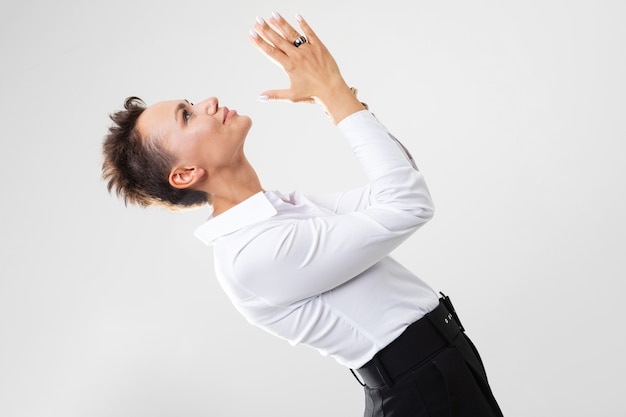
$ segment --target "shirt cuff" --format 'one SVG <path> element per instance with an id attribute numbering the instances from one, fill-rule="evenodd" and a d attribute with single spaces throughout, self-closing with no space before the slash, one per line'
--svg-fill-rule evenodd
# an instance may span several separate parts
<path id="1" fill-rule="evenodd" d="M 337 124 L 337 127 L 341 130 L 345 129 L 349 129 L 365 121 L 369 120 L 374 121 L 378 124 L 377 120 L 369 110 L 364 109 L 356 112 L 346 117 Z"/>

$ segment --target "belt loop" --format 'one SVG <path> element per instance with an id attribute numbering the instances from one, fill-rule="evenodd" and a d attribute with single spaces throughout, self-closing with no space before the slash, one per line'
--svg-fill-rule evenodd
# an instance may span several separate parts
<path id="1" fill-rule="evenodd" d="M 386 387 L 392 387 L 393 383 L 386 370 L 379 358 L 378 354 L 373 357 L 372 361 L 375 366 L 376 369 L 383 382 L 388 386 Z"/>
<path id="2" fill-rule="evenodd" d="M 461 331 L 464 332 L 465 330 L 458 316 L 452 303 L 450 298 L 442 292 L 440 291 L 441 296 L 442 296 L 441 300 L 447 309 L 450 314 L 451 314 L 458 324 Z"/>

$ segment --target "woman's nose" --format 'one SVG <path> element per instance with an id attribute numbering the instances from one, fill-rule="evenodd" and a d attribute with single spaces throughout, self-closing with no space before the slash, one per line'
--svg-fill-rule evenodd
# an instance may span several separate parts
<path id="1" fill-rule="evenodd" d="M 212 115 L 216 113 L 218 109 L 218 99 L 215 97 L 210 97 L 208 98 L 203 100 L 194 105 L 194 108 L 198 109 L 203 112 L 204 112 L 209 115 Z"/>

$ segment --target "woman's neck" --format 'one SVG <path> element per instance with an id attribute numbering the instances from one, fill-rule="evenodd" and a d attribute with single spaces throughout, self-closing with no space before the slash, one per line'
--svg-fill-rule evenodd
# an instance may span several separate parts
<path id="1" fill-rule="evenodd" d="M 238 165 L 236 169 L 223 170 L 209 175 L 209 179 L 206 184 L 205 191 L 211 195 L 211 202 L 213 209 L 213 216 L 216 216 L 247 199 L 253 195 L 263 190 L 258 177 L 252 166 L 246 161 Z"/>

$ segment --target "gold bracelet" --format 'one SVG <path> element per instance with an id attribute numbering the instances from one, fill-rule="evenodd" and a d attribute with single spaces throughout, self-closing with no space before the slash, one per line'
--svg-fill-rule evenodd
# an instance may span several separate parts
<path id="1" fill-rule="evenodd" d="M 355 97 L 357 97 L 358 91 L 355 87 L 350 87 L 350 91 L 352 92 Z M 366 110 L 369 110 L 369 106 L 366 103 L 362 102 L 361 103 Z"/>

